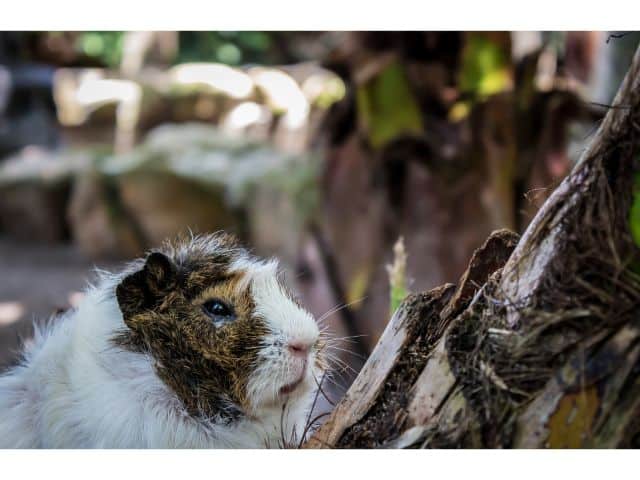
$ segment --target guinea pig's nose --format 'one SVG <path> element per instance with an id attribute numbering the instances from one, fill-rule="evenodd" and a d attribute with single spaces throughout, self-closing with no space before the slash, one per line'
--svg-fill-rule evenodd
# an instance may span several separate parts
<path id="1" fill-rule="evenodd" d="M 304 357 L 308 356 L 312 344 L 307 343 L 299 341 L 292 341 L 294 342 L 289 342 L 287 346 L 290 353 L 295 356 Z"/>

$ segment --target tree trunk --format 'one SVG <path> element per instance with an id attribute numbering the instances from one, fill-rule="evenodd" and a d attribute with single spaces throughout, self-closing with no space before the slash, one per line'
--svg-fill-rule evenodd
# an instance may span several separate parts
<path id="1" fill-rule="evenodd" d="M 571 169 L 567 149 L 570 134 L 568 127 L 578 121 L 591 122 L 602 113 L 582 100 L 566 69 L 557 68 L 551 46 L 541 44 L 514 56 L 514 35 L 507 32 L 354 32 L 340 35 L 343 41 L 327 60 L 327 66 L 340 74 L 348 89 L 344 100 L 333 106 L 318 141 L 326 146 L 326 161 L 323 165 L 322 201 L 314 236 L 335 261 L 323 263 L 331 275 L 335 304 L 349 304 L 335 315 L 354 327 L 359 350 L 371 352 L 387 323 L 389 309 L 387 265 L 393 246 L 401 235 L 410 254 L 418 251 L 422 261 L 408 263 L 407 272 L 413 292 L 428 289 L 459 277 L 473 251 L 493 230 L 504 227 L 521 232 L 547 195 Z M 550 54 L 552 67 L 545 75 L 540 65 L 548 63 Z M 547 85 L 542 89 L 538 77 L 545 76 Z"/>
<path id="2" fill-rule="evenodd" d="M 305 447 L 527 447 L 640 447 L 640 250 L 632 237 L 629 220 L 634 193 L 634 178 L 640 170 L 640 48 L 610 110 L 576 167 L 545 203 L 521 238 L 505 230 L 494 232 L 475 253 L 458 286 L 447 285 L 407 298 L 391 319 L 373 353 L 344 397 Z"/>

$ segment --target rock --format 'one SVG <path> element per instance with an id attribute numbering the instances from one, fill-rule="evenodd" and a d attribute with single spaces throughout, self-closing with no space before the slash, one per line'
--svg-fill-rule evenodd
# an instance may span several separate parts
<path id="1" fill-rule="evenodd" d="M 0 167 L 0 224 L 2 229 L 14 238 L 38 242 L 61 242 L 68 239 L 68 227 L 65 214 L 73 175 L 86 165 L 87 159 L 86 155 L 63 155 L 39 148 L 29 147 L 18 154 L 6 160 Z"/>
<path id="2" fill-rule="evenodd" d="M 0 221 L 1 229 L 13 237 L 21 240 L 45 242 L 49 243 L 65 241 L 68 237 L 67 225 L 64 220 L 64 212 L 69 190 L 69 182 L 66 181 L 50 185 L 39 185 L 35 183 L 16 184 L 0 188 Z"/>
<path id="3" fill-rule="evenodd" d="M 238 220 L 225 201 L 221 189 L 207 188 L 191 180 L 167 173 L 140 171 L 124 174 L 117 179 L 122 206 L 141 233 L 146 245 L 151 246 L 159 245 L 166 239 L 191 231 L 195 233 L 223 230 L 242 234 Z"/>
<path id="4" fill-rule="evenodd" d="M 222 230 L 233 232 L 256 247 L 258 251 L 272 251 L 274 242 L 288 244 L 292 263 L 299 229 L 313 209 L 314 160 L 305 156 L 283 155 L 261 144 L 224 134 L 215 128 L 200 124 L 169 125 L 155 128 L 147 137 L 144 143 L 129 153 L 107 157 L 97 164 L 91 177 L 81 180 L 74 190 L 69 216 L 73 226 L 74 238 L 91 257 L 132 256 L 147 248 L 158 245 L 166 239 L 187 232 L 211 232 Z M 279 207 L 272 210 L 268 205 Z"/>
<path id="5" fill-rule="evenodd" d="M 123 211 L 119 198 L 117 187 L 106 177 L 95 171 L 89 171 L 78 176 L 74 184 L 68 209 L 68 218 L 73 238 L 75 242 L 83 253 L 90 258 L 130 258 L 140 255 L 144 250 L 146 245 L 139 231 L 134 224 Z"/>

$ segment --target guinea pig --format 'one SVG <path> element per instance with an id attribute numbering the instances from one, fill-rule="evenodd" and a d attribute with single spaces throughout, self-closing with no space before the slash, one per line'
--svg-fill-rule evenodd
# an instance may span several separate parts
<path id="1" fill-rule="evenodd" d="M 252 256 L 227 234 L 214 234 L 173 242 L 128 265 L 120 274 L 101 273 L 97 285 L 89 287 L 79 306 L 37 330 L 34 338 L 25 349 L 21 363 L 0 377 L 0 448 L 242 448 L 281 447 L 284 442 L 301 441 L 316 388 L 323 371 L 321 334 L 314 318 L 302 308 L 280 280 L 276 260 L 264 261 Z"/>

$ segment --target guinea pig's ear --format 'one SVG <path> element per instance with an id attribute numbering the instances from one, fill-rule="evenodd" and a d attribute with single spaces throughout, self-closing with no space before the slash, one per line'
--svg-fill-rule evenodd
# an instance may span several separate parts
<path id="1" fill-rule="evenodd" d="M 175 287 L 177 280 L 176 267 L 166 255 L 159 252 L 153 252 L 147 258 L 143 268 L 125 277 L 116 288 L 116 297 L 125 321 L 130 327 L 129 320 L 136 315 L 159 305 L 164 297 Z"/>

